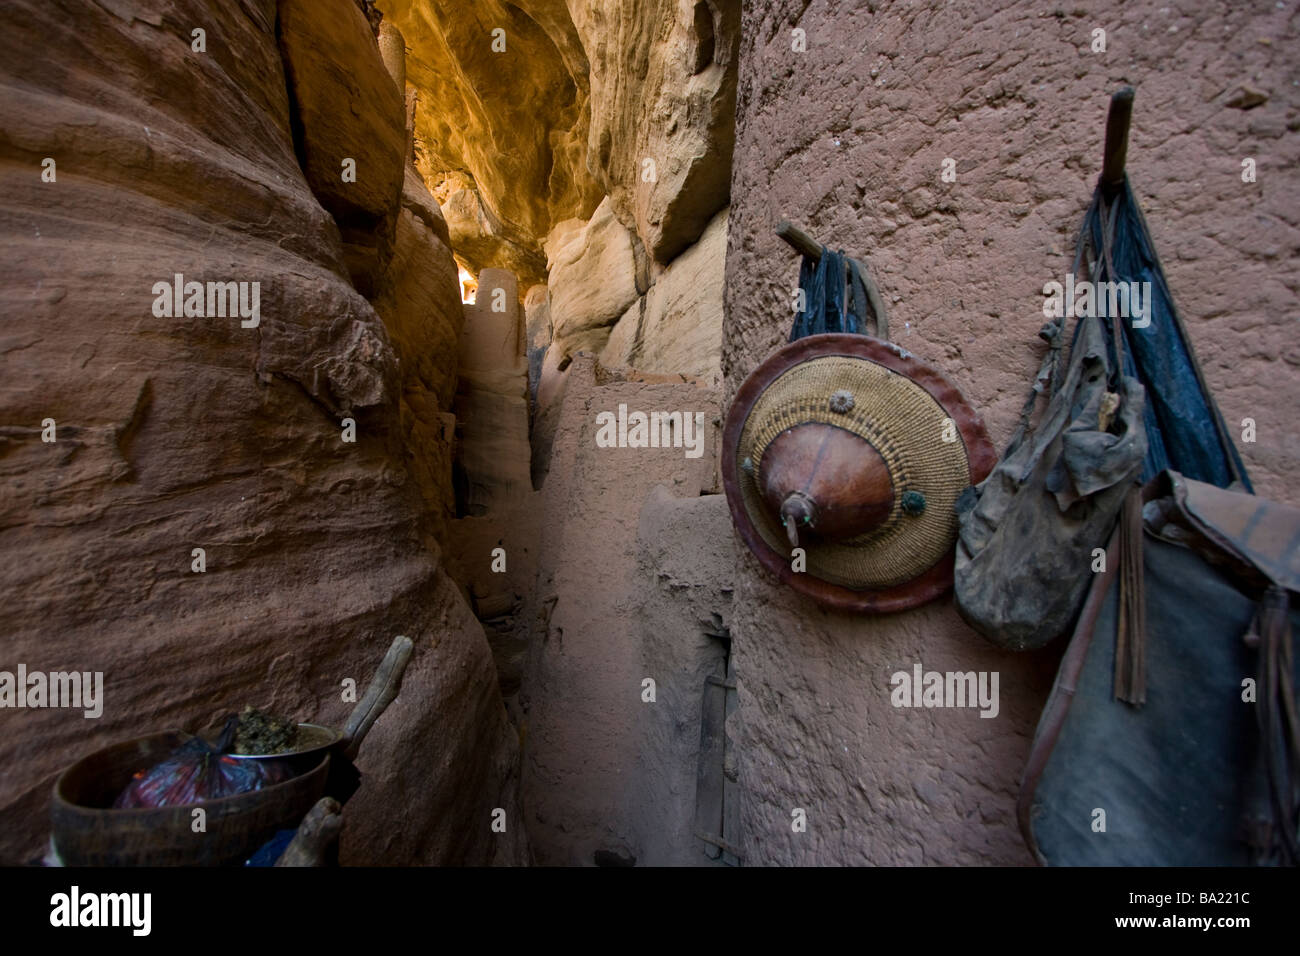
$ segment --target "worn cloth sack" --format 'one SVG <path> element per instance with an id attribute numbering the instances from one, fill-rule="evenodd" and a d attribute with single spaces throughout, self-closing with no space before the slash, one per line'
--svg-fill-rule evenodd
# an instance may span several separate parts
<path id="1" fill-rule="evenodd" d="M 1041 863 L 1060 865 L 1295 865 L 1300 791 L 1300 731 L 1297 719 L 1300 656 L 1293 649 L 1300 630 L 1300 510 L 1166 472 L 1147 487 L 1142 548 L 1147 608 L 1145 636 L 1146 700 L 1140 708 L 1115 699 L 1118 571 L 1096 574 L 1036 732 L 1021 788 L 1017 817 L 1028 846 Z"/>
<path id="2" fill-rule="evenodd" d="M 1013 649 L 1038 648 L 1067 631 L 1074 620 L 1094 565 L 1092 555 L 1108 541 L 1111 527 L 1121 518 L 1125 534 L 1118 558 L 1130 568 L 1123 587 L 1123 633 L 1141 635 L 1140 509 L 1133 482 L 1148 481 L 1167 468 L 1221 487 L 1233 483 L 1250 491 L 1249 481 L 1204 378 L 1166 282 L 1148 228 L 1126 176 L 1117 187 L 1097 186 L 1080 231 L 1072 274 L 1081 275 L 1086 255 L 1091 255 L 1092 318 L 1079 319 L 1067 382 L 1056 392 L 1033 437 L 1025 437 L 1035 395 L 1031 396 L 1006 456 L 986 481 L 958 504 L 960 530 L 955 563 L 956 608 L 973 627 L 996 644 Z M 1059 384 L 1055 372 L 1063 328 L 1059 319 L 1039 333 L 1051 344 L 1034 389 Z M 1140 657 L 1130 661 L 1134 683 L 1123 694 L 1141 701 Z M 1108 381 L 1112 398 L 1102 394 L 1101 415 L 1094 414 L 1094 404 Z M 1113 422 L 1105 413 L 1117 397 L 1120 406 Z"/>
<path id="3" fill-rule="evenodd" d="M 1103 546 L 1141 469 L 1147 446 L 1143 424 L 1145 391 L 1135 379 L 1121 375 L 1115 392 L 1108 385 L 1112 370 L 1101 318 L 1081 318 L 1066 375 L 1034 429 L 1028 426 L 1034 395 L 1006 452 L 991 474 L 957 501 L 959 532 L 955 558 L 954 587 L 957 611 L 972 627 L 997 645 L 1017 650 L 1037 648 L 1066 632 L 1076 617 L 1091 577 L 1094 548 Z M 1052 348 L 1049 361 L 1059 347 L 1060 325 L 1044 329 Z M 1051 373 L 1046 360 L 1039 381 Z"/>

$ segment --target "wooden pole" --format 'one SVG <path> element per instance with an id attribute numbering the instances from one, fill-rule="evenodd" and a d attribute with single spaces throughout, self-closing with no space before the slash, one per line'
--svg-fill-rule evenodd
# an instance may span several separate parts
<path id="1" fill-rule="evenodd" d="M 398 695 L 403 675 L 413 651 L 413 643 L 409 637 L 399 635 L 394 640 L 361 701 L 356 704 L 343 730 L 343 753 L 350 760 L 355 758 L 364 739 L 379 717 Z"/>
<path id="2" fill-rule="evenodd" d="M 1101 177 L 1101 184 L 1106 187 L 1115 187 L 1122 183 L 1125 173 L 1127 150 L 1135 91 L 1133 87 L 1124 87 L 1113 95 L 1109 109 L 1106 127 L 1103 166 Z"/>
<path id="3" fill-rule="evenodd" d="M 782 220 L 776 228 L 776 234 L 798 252 L 815 262 L 820 260 L 823 246 L 807 233 L 787 220 Z"/>

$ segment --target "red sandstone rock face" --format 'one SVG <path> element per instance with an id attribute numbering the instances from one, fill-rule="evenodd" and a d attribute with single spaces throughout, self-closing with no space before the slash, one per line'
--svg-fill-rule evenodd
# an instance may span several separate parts
<path id="1" fill-rule="evenodd" d="M 587 223 L 571 219 L 553 229 L 547 241 L 549 305 L 555 346 L 564 356 L 580 350 L 597 351 L 604 346 L 611 328 L 644 288 L 639 288 L 633 234 L 615 218 L 611 201 L 606 199 Z"/>
<path id="2" fill-rule="evenodd" d="M 563 0 L 476 0 L 380 0 L 386 20 L 401 30 L 412 53 L 407 62 L 407 79 L 419 90 L 417 132 L 420 143 L 419 165 L 433 187 L 446 174 L 468 174 L 474 181 L 447 209 L 459 254 L 477 269 L 488 266 L 514 269 L 529 283 L 544 279 L 545 264 L 539 254 L 541 240 L 555 223 L 571 217 L 589 217 L 602 198 L 600 189 L 587 172 L 586 140 L 589 117 L 589 65 Z"/>
<path id="3" fill-rule="evenodd" d="M 714 214 L 726 206 L 733 135 L 740 0 L 640 0 L 634 4 L 613 0 L 571 0 L 569 8 L 591 64 L 591 122 L 588 146 L 588 165 L 604 184 L 621 221 L 634 227 L 652 258 L 663 265 L 670 262 L 700 237 Z"/>
<path id="4" fill-rule="evenodd" d="M 340 227 L 350 274 L 356 287 L 370 296 L 386 268 L 391 254 L 405 162 L 405 120 L 403 98 L 385 68 L 367 20 L 353 0 L 280 0 L 277 30 L 290 95 L 296 147 L 305 177 L 316 197 Z M 344 162 L 352 161 L 354 176 L 346 180 Z"/>
<path id="5" fill-rule="evenodd" d="M 447 229 L 439 208 L 412 166 L 406 169 L 401 210 L 397 217 L 394 249 L 383 284 L 373 303 L 389 334 L 398 362 L 400 385 L 400 442 L 404 459 L 418 487 L 437 536 L 442 540 L 446 521 L 456 514 L 450 477 L 454 443 L 454 422 L 448 413 L 456 388 L 459 341 L 464 320 L 457 268 L 448 244 Z"/>
<path id="6" fill-rule="evenodd" d="M 1300 497 L 1293 475 L 1300 463 L 1293 410 L 1300 406 L 1300 358 L 1295 335 L 1300 174 L 1300 99 L 1288 50 L 1296 41 L 1291 9 L 1183 9 L 1151 2 L 1056 12 L 1029 2 L 876 4 L 758 0 L 745 4 L 728 258 L 723 363 L 728 395 L 787 334 L 799 262 L 772 229 L 784 217 L 805 226 L 822 242 L 866 258 L 887 298 L 895 340 L 952 377 L 982 414 L 998 447 L 1008 439 L 1041 352 L 1042 286 L 1070 269 L 1073 237 L 1100 169 L 1104 121 L 1110 93 L 1127 81 L 1138 87 L 1128 168 L 1204 370 L 1234 435 L 1246 416 L 1258 422 L 1259 440 L 1239 446 L 1260 494 L 1295 503 Z M 732 628 L 743 712 L 746 863 L 1029 863 L 1014 818 L 1014 801 L 1031 734 L 1052 680 L 1060 645 L 1029 656 L 999 652 L 965 627 L 947 602 L 891 618 L 854 617 L 821 610 L 777 586 L 744 554 Z M 897 710 L 889 704 L 890 674 L 920 661 L 927 670 L 999 670 L 1001 715 L 981 720 L 973 710 Z M 1242 83 L 1269 92 L 1266 102 L 1245 111 L 1235 92 Z M 1241 159 L 1257 159 L 1258 183 L 1242 183 Z M 1107 30 L 1107 53 L 1090 52 L 1093 28 Z M 792 809 L 806 809 L 807 833 L 792 832 Z M 943 159 L 956 159 L 957 182 L 941 181 Z M 794 28 L 806 31 L 807 52 L 790 49 Z"/>
<path id="7" fill-rule="evenodd" d="M 727 238 L 727 214 L 725 210 L 715 216 L 697 242 L 670 263 L 644 297 L 633 303 L 613 327 L 600 359 L 610 367 L 630 366 L 651 374 L 676 372 L 713 383 L 720 381 L 721 330 L 723 319 L 723 287 Z"/>
<path id="8" fill-rule="evenodd" d="M 664 266 L 698 240 L 713 216 L 727 205 L 741 0 L 475 0 L 378 0 L 389 22 L 400 28 L 412 52 L 406 78 L 420 91 L 417 124 L 421 169 L 431 181 L 445 180 L 448 193 L 441 194 L 459 256 L 476 270 L 487 265 L 513 269 L 525 286 L 547 279 L 537 253 L 549 231 L 567 219 L 589 219 L 607 193 L 618 221 L 637 234 L 648 256 Z"/>
<path id="9" fill-rule="evenodd" d="M 398 398 L 414 382 L 440 402 L 451 391 L 437 363 L 399 368 L 394 335 L 349 283 L 338 226 L 312 192 L 295 156 L 273 0 L 233 4 L 178 0 L 159 15 L 123 3 L 8 3 L 0 36 L 0 239 L 6 260 L 0 283 L 5 319 L 0 345 L 0 629 L 5 638 L 0 668 L 103 671 L 105 701 L 98 721 L 68 710 L 0 710 L 0 860 L 30 860 L 46 843 L 46 800 L 56 772 L 93 749 L 159 729 L 200 726 L 246 702 L 337 726 L 347 714 L 340 683 L 350 676 L 363 687 L 395 633 L 414 637 L 417 650 L 397 704 L 380 722 L 362 752 L 363 789 L 345 811 L 343 858 L 358 863 L 522 861 L 526 853 L 514 796 L 518 745 L 507 725 L 483 633 L 439 568 L 427 503 L 405 464 Z M 189 280 L 260 282 L 260 324 L 243 329 L 238 318 L 155 316 L 153 284 L 177 273 Z M 455 296 L 454 285 L 439 292 L 398 290 L 392 307 Z M 447 256 L 435 229 L 425 226 L 424 249 Z M 356 418 L 357 442 L 341 442 L 342 417 Z M 507 834 L 489 830 L 496 807 L 507 810 Z M 207 53 L 191 51 L 194 27 L 206 29 Z M 57 182 L 41 181 L 41 160 L 57 161 Z M 191 571 L 193 548 L 206 549 L 206 573 Z M 40 440 L 45 418 L 56 420 L 57 442 Z M 379 63 L 355 63 L 357 75 Z"/>

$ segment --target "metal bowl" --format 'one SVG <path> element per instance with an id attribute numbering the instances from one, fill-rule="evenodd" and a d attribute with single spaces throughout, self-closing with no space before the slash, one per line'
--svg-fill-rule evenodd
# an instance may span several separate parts
<path id="1" fill-rule="evenodd" d="M 294 750 L 263 754 L 243 754 L 231 753 L 224 755 L 233 759 L 242 760 L 259 760 L 282 759 L 317 753 L 329 749 L 343 739 L 342 731 L 321 725 L 299 722 L 298 727 L 297 744 Z M 202 736 L 210 742 L 216 740 L 220 733 L 220 728 L 207 730 Z"/>

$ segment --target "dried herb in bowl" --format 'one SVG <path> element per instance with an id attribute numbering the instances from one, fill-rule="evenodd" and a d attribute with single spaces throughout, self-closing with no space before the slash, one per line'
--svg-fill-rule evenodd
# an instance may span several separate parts
<path id="1" fill-rule="evenodd" d="M 234 741 L 233 753 L 240 755 L 259 755 L 285 753 L 295 750 L 298 734 L 298 726 L 296 721 L 247 706 L 240 715 Z"/>

